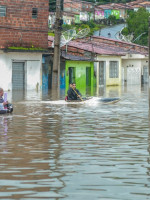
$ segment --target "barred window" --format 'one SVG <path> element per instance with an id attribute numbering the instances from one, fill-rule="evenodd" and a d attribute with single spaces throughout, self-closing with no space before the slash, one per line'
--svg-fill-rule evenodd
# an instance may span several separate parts
<path id="1" fill-rule="evenodd" d="M 36 8 L 32 8 L 32 17 L 33 19 L 37 19 L 38 13 L 38 9 Z"/>
<path id="2" fill-rule="evenodd" d="M 0 6 L 0 17 L 5 17 L 6 15 L 6 6 Z"/>
<path id="3" fill-rule="evenodd" d="M 119 76 L 119 66 L 118 61 L 110 61 L 109 70 L 109 77 L 112 78 L 118 78 Z"/>

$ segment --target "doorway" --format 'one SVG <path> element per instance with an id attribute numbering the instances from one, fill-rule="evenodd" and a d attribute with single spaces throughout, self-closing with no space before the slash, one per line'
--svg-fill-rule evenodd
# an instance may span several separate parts
<path id="1" fill-rule="evenodd" d="M 25 73 L 24 64 L 26 63 L 22 62 L 13 62 L 12 65 L 12 90 L 24 90 L 25 88 Z"/>
<path id="2" fill-rule="evenodd" d="M 148 66 L 144 66 L 143 69 L 143 83 L 146 84 L 148 83 Z"/>
<path id="3" fill-rule="evenodd" d="M 91 90 L 91 67 L 86 67 L 86 93 L 89 93 Z"/>
<path id="4" fill-rule="evenodd" d="M 69 84 L 74 82 L 75 84 L 75 67 L 69 67 Z"/>
<path id="5" fill-rule="evenodd" d="M 99 64 L 99 84 L 100 86 L 104 86 L 105 84 L 105 68 L 106 62 L 104 61 L 100 61 Z"/>

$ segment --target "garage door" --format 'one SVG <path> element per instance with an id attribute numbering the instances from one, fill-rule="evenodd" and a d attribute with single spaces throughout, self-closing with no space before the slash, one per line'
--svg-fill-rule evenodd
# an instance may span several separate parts
<path id="1" fill-rule="evenodd" d="M 148 83 L 148 74 L 149 74 L 148 70 L 148 66 L 144 66 L 143 69 L 143 83 Z"/>
<path id="2" fill-rule="evenodd" d="M 130 85 L 134 85 L 141 84 L 141 68 L 139 67 L 128 67 L 127 70 L 127 84 Z"/>
<path id="3" fill-rule="evenodd" d="M 24 81 L 25 77 L 24 66 L 24 62 L 13 62 L 12 67 L 12 89 L 15 90 L 24 90 L 24 86 L 25 80 Z"/>

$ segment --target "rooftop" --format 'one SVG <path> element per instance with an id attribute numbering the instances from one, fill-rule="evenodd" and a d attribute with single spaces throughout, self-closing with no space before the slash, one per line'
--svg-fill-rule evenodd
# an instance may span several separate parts
<path id="1" fill-rule="evenodd" d="M 82 53 L 84 56 L 84 52 L 88 52 L 100 55 L 109 55 L 120 56 L 124 56 L 129 53 L 131 54 L 135 54 L 148 55 L 148 47 L 137 45 L 132 43 L 124 42 L 112 39 L 110 39 L 103 37 L 94 36 L 92 37 L 79 39 L 70 41 L 67 45 L 68 53 L 69 51 L 75 54 L 81 55 Z M 53 37 L 49 36 L 48 38 L 49 44 L 49 48 L 51 48 L 52 42 L 54 39 Z M 61 48 L 65 50 L 65 46 Z"/>

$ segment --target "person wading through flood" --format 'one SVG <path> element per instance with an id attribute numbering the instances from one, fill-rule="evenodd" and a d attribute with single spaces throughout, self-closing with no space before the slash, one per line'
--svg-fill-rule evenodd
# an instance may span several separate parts
<path id="1" fill-rule="evenodd" d="M 4 91 L 3 88 L 0 88 L 0 102 L 3 106 L 7 106 L 8 102 L 9 101 L 4 102 L 3 95 L 4 95 Z"/>
<path id="2" fill-rule="evenodd" d="M 70 87 L 68 91 L 67 92 L 68 96 L 68 100 L 77 100 L 81 99 L 81 95 L 82 96 L 78 89 L 76 89 L 76 85 L 77 84 L 73 83 L 69 85 L 71 86 Z"/>
<path id="3" fill-rule="evenodd" d="M 3 96 L 4 96 L 4 92 L 3 88 L 0 87 L 0 111 L 5 110 L 6 110 L 7 113 L 9 113 L 13 112 L 13 108 L 12 104 L 11 104 L 6 100 L 5 102 Z"/>

